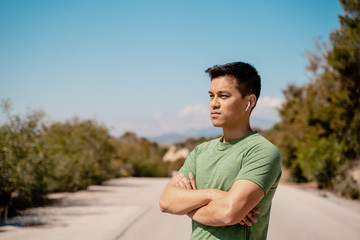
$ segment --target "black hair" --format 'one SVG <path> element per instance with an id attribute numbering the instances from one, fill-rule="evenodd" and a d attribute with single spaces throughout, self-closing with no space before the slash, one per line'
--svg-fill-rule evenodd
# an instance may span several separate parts
<path id="1" fill-rule="evenodd" d="M 241 62 L 233 62 L 229 63 L 222 65 L 216 65 L 212 67 L 207 69 L 208 70 L 204 71 L 210 75 L 211 80 L 218 77 L 225 76 L 232 76 L 236 79 L 237 83 L 236 87 L 244 98 L 246 95 L 254 94 L 258 100 L 260 95 L 261 85 L 261 80 L 259 75 L 256 69 L 251 65 L 247 63 Z"/>

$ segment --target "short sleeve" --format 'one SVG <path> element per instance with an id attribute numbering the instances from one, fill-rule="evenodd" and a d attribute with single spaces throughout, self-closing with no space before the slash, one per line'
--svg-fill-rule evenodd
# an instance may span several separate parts
<path id="1" fill-rule="evenodd" d="M 279 151 L 276 147 L 271 144 L 259 144 L 250 149 L 246 157 L 243 161 L 241 168 L 235 180 L 244 179 L 249 180 L 259 185 L 264 191 L 266 195 L 272 187 L 276 187 L 281 175 L 281 156 Z"/>
<path id="2" fill-rule="evenodd" d="M 178 172 L 178 173 L 182 173 L 187 177 L 188 177 L 190 172 L 196 177 L 196 165 L 197 149 L 198 151 L 197 146 L 193 151 L 192 150 L 186 159 L 183 166 L 182 166 Z"/>

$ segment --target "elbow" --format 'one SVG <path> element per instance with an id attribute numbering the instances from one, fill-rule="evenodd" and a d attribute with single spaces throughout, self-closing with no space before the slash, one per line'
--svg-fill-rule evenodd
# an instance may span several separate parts
<path id="1" fill-rule="evenodd" d="M 163 199 L 160 199 L 159 203 L 160 211 L 164 213 L 179 214 L 170 202 Z"/>
<path id="2" fill-rule="evenodd" d="M 224 217 L 223 215 L 222 220 L 223 224 L 228 226 L 230 225 L 234 225 L 240 222 L 236 220 L 238 219 L 234 216 L 232 215 L 234 214 L 224 214 Z"/>
<path id="3" fill-rule="evenodd" d="M 168 203 L 167 205 L 167 202 L 162 199 L 160 199 L 159 203 L 160 211 L 164 213 L 168 213 L 169 211 L 169 207 L 170 207 Z"/>
<path id="4" fill-rule="evenodd" d="M 173 206 L 164 202 L 160 201 L 159 203 L 160 209 L 160 211 L 164 213 L 168 213 L 178 215 L 182 215 L 187 213 L 186 211 L 182 211 L 173 207 Z"/>
<path id="5" fill-rule="evenodd" d="M 226 210 L 224 210 L 221 216 L 221 222 L 225 225 L 234 225 L 239 223 L 241 219 L 242 219 L 246 216 L 242 216 L 240 212 L 240 215 L 239 212 L 235 211 L 230 205 Z"/>
<path id="6" fill-rule="evenodd" d="M 168 213 L 178 215 L 183 215 L 187 213 L 187 211 L 186 210 L 182 210 L 178 208 L 173 204 L 170 202 L 166 201 L 162 199 L 160 199 L 159 203 L 160 211 L 164 213 Z"/>

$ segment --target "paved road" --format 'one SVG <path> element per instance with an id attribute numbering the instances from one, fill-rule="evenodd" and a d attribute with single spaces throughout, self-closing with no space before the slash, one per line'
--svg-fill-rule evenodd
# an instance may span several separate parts
<path id="1" fill-rule="evenodd" d="M 162 190 L 169 179 L 149 178 L 124 178 L 111 180 L 102 186 L 91 186 L 88 190 L 70 194 L 56 194 L 51 197 L 60 198 L 55 205 L 28 210 L 24 212 L 22 216 L 10 219 L 9 223 L 0 225 L 0 240 L 37 240 L 41 239 L 52 240 L 75 240 L 79 239 L 94 240 L 127 240 L 148 239 L 165 240 L 189 239 L 191 226 L 190 220 L 183 216 L 176 216 L 160 213 L 158 205 L 158 200 Z M 329 240 L 336 239 L 359 239 L 360 233 L 360 203 L 336 198 L 330 196 L 324 197 L 315 192 L 310 192 L 286 185 L 280 185 L 274 200 L 268 239 L 273 240 L 300 240 L 325 239 Z"/>

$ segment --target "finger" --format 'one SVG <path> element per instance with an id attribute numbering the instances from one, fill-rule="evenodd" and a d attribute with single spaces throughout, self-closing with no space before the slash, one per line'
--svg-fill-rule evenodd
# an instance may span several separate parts
<path id="1" fill-rule="evenodd" d="M 245 225 L 245 223 L 242 219 L 239 224 L 244 225 Z"/>
<path id="2" fill-rule="evenodd" d="M 179 180 L 177 176 L 175 178 L 175 184 L 177 187 L 181 187 L 179 183 Z"/>
<path id="3" fill-rule="evenodd" d="M 176 178 L 177 185 L 178 183 L 180 187 L 185 188 L 185 186 L 180 177 L 177 175 Z"/>
<path id="4" fill-rule="evenodd" d="M 252 222 L 246 217 L 244 217 L 242 221 L 244 221 L 247 226 L 252 226 Z"/>
<path id="5" fill-rule="evenodd" d="M 191 172 L 189 173 L 190 183 L 192 187 L 192 189 L 196 190 L 197 189 L 196 184 L 195 178 L 194 177 L 192 173 Z"/>
<path id="6" fill-rule="evenodd" d="M 255 216 L 252 212 L 250 212 L 247 214 L 247 218 L 251 220 L 252 222 L 256 223 L 257 222 L 257 218 Z"/>
<path id="7" fill-rule="evenodd" d="M 256 206 L 252 211 L 253 213 L 258 214 L 260 213 L 260 211 Z"/>
<path id="8" fill-rule="evenodd" d="M 192 189 L 192 187 L 189 180 L 188 180 L 184 174 L 180 173 L 180 177 L 183 183 L 184 183 L 186 188 L 188 189 Z"/>

